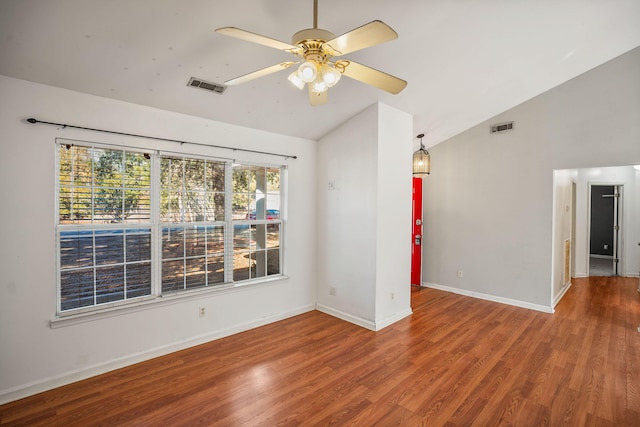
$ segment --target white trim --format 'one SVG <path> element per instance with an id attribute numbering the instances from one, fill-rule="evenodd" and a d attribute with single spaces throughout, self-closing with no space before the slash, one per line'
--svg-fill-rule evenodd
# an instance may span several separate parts
<path id="1" fill-rule="evenodd" d="M 78 370 L 71 371 L 55 376 L 20 385 L 0 392 L 0 404 L 6 403 L 78 381 L 168 354 L 232 335 L 295 316 L 312 311 L 316 308 L 311 304 L 292 310 L 228 328 L 200 335 L 126 356 Z"/>
<path id="2" fill-rule="evenodd" d="M 377 328 L 374 330 L 378 331 L 409 316 L 413 313 L 412 309 L 409 307 L 404 310 L 393 315 L 385 318 L 381 320 L 376 320 L 375 327 Z"/>
<path id="3" fill-rule="evenodd" d="M 553 305 L 554 309 L 555 307 L 563 297 L 572 285 L 572 284 L 571 280 L 568 284 L 565 284 L 565 285 L 558 294 L 558 295 L 554 297 L 553 301 Z"/>
<path id="4" fill-rule="evenodd" d="M 378 321 L 373 322 L 335 309 L 322 304 L 316 304 L 316 310 L 356 325 L 376 332 L 392 324 L 413 314 L 411 308 L 408 308 L 402 311 Z"/>
<path id="5" fill-rule="evenodd" d="M 589 258 L 604 259 L 605 259 L 613 261 L 614 257 L 614 256 L 605 255 L 593 254 L 589 254 Z"/>
<path id="6" fill-rule="evenodd" d="M 321 304 L 316 304 L 316 310 L 348 322 L 362 327 L 374 331 L 376 331 L 374 322 L 343 312 Z"/>
<path id="7" fill-rule="evenodd" d="M 422 286 L 445 291 L 462 295 L 490 301 L 514 306 L 538 311 L 548 313 L 554 313 L 553 307 L 543 306 L 545 305 L 533 304 L 528 302 L 506 298 L 496 296 L 472 291 L 440 285 L 437 284 L 424 282 Z"/>
<path id="8" fill-rule="evenodd" d="M 576 273 L 574 276 L 574 278 L 584 278 L 588 277 L 587 273 Z"/>

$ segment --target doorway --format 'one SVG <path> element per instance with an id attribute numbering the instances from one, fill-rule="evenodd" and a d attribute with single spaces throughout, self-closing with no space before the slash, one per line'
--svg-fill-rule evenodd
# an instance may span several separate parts
<path id="1" fill-rule="evenodd" d="M 589 259 L 589 276 L 619 276 L 620 240 L 621 230 L 620 212 L 622 185 L 600 185 L 590 184 Z"/>
<path id="2" fill-rule="evenodd" d="M 411 259 L 411 286 L 422 286 L 422 258 L 423 218 L 422 214 L 423 210 L 422 199 L 422 178 L 413 177 L 412 204 L 412 226 Z"/>

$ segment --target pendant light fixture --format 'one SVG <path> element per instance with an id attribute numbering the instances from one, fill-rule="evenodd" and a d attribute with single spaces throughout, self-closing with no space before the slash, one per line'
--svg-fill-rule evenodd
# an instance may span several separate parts
<path id="1" fill-rule="evenodd" d="M 430 156 L 428 152 L 425 148 L 422 142 L 422 138 L 424 137 L 424 134 L 420 134 L 416 137 L 420 139 L 420 149 L 413 153 L 413 175 L 418 177 L 425 176 L 430 174 Z"/>

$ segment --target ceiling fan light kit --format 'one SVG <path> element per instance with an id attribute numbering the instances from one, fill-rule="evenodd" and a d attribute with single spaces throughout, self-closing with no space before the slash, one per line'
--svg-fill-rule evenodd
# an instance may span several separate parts
<path id="1" fill-rule="evenodd" d="M 333 58 L 392 40 L 397 38 L 397 33 L 390 27 L 381 21 L 373 21 L 337 37 L 329 31 L 317 28 L 317 0 L 314 0 L 314 28 L 301 30 L 295 33 L 290 44 L 233 27 L 226 27 L 215 29 L 218 33 L 256 43 L 291 53 L 298 57 L 298 62 L 284 62 L 226 81 L 227 86 L 240 84 L 300 64 L 297 70 L 288 76 L 288 80 L 300 90 L 307 86 L 311 105 L 321 105 L 327 102 L 326 90 L 336 85 L 343 75 L 394 94 L 403 90 L 407 82 L 389 74 L 346 59 L 333 60 Z"/>

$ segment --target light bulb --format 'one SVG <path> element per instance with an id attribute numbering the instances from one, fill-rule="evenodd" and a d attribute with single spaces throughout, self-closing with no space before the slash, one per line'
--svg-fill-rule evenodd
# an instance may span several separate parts
<path id="1" fill-rule="evenodd" d="M 317 67 L 315 62 L 311 61 L 307 61 L 300 65 L 298 70 L 298 74 L 300 78 L 303 82 L 308 83 L 312 82 L 316 79 L 317 73 Z"/>
<path id="2" fill-rule="evenodd" d="M 289 75 L 288 80 L 293 84 L 299 89 L 302 90 L 304 87 L 305 83 L 300 77 L 298 71 L 295 71 Z"/>
<path id="3" fill-rule="evenodd" d="M 320 93 L 325 92 L 328 88 L 327 84 L 321 79 L 317 79 L 314 83 L 313 81 L 312 90 L 312 92 L 316 93 Z"/>
<path id="4" fill-rule="evenodd" d="M 326 63 L 321 66 L 320 71 L 323 80 L 327 87 L 333 87 L 340 79 L 341 73 L 333 67 Z"/>

